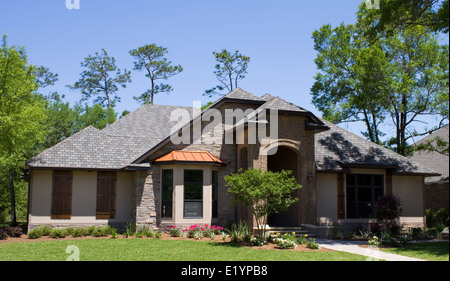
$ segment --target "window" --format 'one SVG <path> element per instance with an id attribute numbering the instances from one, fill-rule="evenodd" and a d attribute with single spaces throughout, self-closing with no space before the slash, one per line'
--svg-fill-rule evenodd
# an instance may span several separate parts
<path id="1" fill-rule="evenodd" d="M 217 218 L 218 216 L 218 171 L 212 171 L 212 218 Z"/>
<path id="2" fill-rule="evenodd" d="M 203 170 L 185 170 L 184 173 L 184 217 L 191 218 L 202 217 L 203 215 L 202 209 L 203 207 L 202 201 L 203 197 Z"/>
<path id="3" fill-rule="evenodd" d="M 51 219 L 71 219 L 72 207 L 72 182 L 73 178 L 72 171 L 53 171 L 52 182 L 52 188 Z"/>
<path id="4" fill-rule="evenodd" d="M 384 179 L 383 175 L 370 175 L 352 174 L 347 176 L 347 187 L 346 191 L 347 207 L 347 218 L 373 218 L 373 211 L 372 207 L 374 202 L 380 197 L 384 194 Z"/>
<path id="5" fill-rule="evenodd" d="M 117 172 L 103 172 L 99 171 L 97 174 L 97 196 L 96 219 L 111 219 L 115 218 L 116 214 L 116 192 Z"/>
<path id="6" fill-rule="evenodd" d="M 161 217 L 164 218 L 172 218 L 173 208 L 173 175 L 173 170 L 163 170 L 162 173 L 162 192 Z"/>

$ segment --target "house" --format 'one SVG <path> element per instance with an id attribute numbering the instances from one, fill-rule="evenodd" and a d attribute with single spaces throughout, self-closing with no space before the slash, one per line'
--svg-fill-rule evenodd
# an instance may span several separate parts
<path id="1" fill-rule="evenodd" d="M 312 230 L 330 232 L 330 225 L 350 226 L 369 222 L 373 214 L 371 204 L 380 195 L 397 194 L 403 201 L 401 223 L 410 226 L 424 226 L 424 177 L 438 175 L 434 171 L 389 150 L 370 142 L 316 116 L 309 111 L 269 94 L 260 97 L 237 88 L 201 112 L 193 108 L 153 105 L 147 104 L 102 130 L 89 127 L 45 151 L 28 162 L 31 173 L 28 223 L 30 229 L 42 224 L 60 227 L 110 224 L 119 227 L 131 221 L 139 225 L 161 227 L 169 225 L 186 226 L 198 223 L 219 224 L 244 220 L 255 227 L 254 220 L 248 209 L 231 206 L 224 177 L 241 169 L 255 168 L 274 171 L 291 170 L 303 188 L 293 195 L 301 199 L 285 212 L 269 217 L 269 226 L 308 227 Z"/>
<path id="2" fill-rule="evenodd" d="M 435 151 L 420 150 L 415 152 L 411 158 L 412 160 L 441 174 L 440 176 L 428 177 L 425 178 L 425 208 L 428 209 L 438 210 L 442 208 L 449 208 L 449 155 Z M 429 141 L 432 141 L 438 137 L 448 142 L 449 140 L 449 125 L 447 125 L 415 143 L 416 147 L 418 145 L 425 144 Z"/>

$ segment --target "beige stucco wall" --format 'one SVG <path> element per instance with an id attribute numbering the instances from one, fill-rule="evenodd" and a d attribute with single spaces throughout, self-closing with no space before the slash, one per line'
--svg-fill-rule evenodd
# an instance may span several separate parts
<path id="1" fill-rule="evenodd" d="M 423 177 L 419 176 L 406 176 L 394 175 L 392 178 L 393 194 L 399 196 L 402 202 L 403 213 L 400 219 L 400 223 L 407 226 L 423 226 L 424 220 Z M 335 223 L 343 224 L 352 223 L 367 223 L 370 219 L 337 219 L 337 174 L 325 173 L 316 173 L 317 215 L 317 223 L 323 225 L 329 225 Z M 353 174 L 381 174 L 385 175 L 385 169 L 350 169 Z"/>
<path id="2" fill-rule="evenodd" d="M 73 171 L 72 198 L 72 215 L 71 219 L 59 220 L 51 220 L 52 171 L 44 170 L 33 170 L 31 180 L 31 190 L 29 222 L 30 225 L 49 224 L 62 225 L 74 225 L 78 224 L 83 225 L 100 225 L 129 222 L 132 218 L 132 202 L 133 174 L 125 172 L 117 172 L 116 215 L 116 219 L 104 219 L 100 220 L 96 219 L 96 203 L 97 181 L 97 172 Z"/>
<path id="3" fill-rule="evenodd" d="M 331 174 L 317 173 L 316 178 L 317 214 L 317 222 L 322 225 L 329 225 L 337 221 L 337 174 Z"/>
<path id="4" fill-rule="evenodd" d="M 416 225 L 424 222 L 424 190 L 423 177 L 419 176 L 393 176 L 393 194 L 399 196 L 402 202 L 403 213 L 400 219 L 400 223 L 408 225 Z"/>

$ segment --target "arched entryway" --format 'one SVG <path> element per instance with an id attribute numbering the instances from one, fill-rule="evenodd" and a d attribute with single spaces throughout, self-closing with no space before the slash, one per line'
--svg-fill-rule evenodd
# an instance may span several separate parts
<path id="1" fill-rule="evenodd" d="M 289 170 L 293 171 L 292 176 L 298 179 L 299 174 L 298 161 L 298 153 L 294 150 L 290 148 L 283 146 L 279 146 L 276 153 L 272 155 L 269 154 L 267 157 L 267 166 L 268 170 L 274 172 L 278 172 L 282 170 Z M 268 221 L 269 226 L 273 226 L 292 227 L 298 226 L 299 222 L 299 203 L 295 202 L 287 211 L 281 213 L 269 216 Z M 293 196 L 298 197 L 298 191 L 294 191 Z"/>

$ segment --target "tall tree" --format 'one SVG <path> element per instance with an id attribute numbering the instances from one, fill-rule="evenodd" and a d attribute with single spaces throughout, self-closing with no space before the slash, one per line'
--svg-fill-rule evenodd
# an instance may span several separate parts
<path id="1" fill-rule="evenodd" d="M 161 83 L 162 84 L 157 84 L 157 80 L 165 80 L 183 71 L 181 65 L 172 66 L 170 61 L 167 60 L 164 56 L 168 53 L 167 48 L 153 44 L 131 50 L 129 53 L 135 59 L 134 66 L 134 70 L 141 71 L 147 71 L 145 76 L 149 78 L 151 82 L 151 88 L 138 97 L 133 98 L 143 104 L 149 103 L 154 104 L 154 96 L 159 93 L 170 93 L 173 89 L 170 85 Z"/>
<path id="2" fill-rule="evenodd" d="M 398 29 L 389 36 L 380 36 L 377 40 L 365 35 L 369 27 L 365 21 L 359 21 L 354 25 L 341 25 L 335 28 L 326 25 L 313 33 L 317 55 L 315 61 L 319 70 L 312 88 L 313 102 L 329 121 L 336 123 L 358 121 L 363 121 L 366 125 L 366 131 L 362 133 L 371 141 L 388 146 L 399 153 L 406 155 L 409 151 L 407 142 L 410 138 L 428 133 L 444 125 L 449 116 L 444 112 L 448 105 L 448 45 L 439 45 L 437 36 L 431 31 L 421 26 L 414 26 L 407 29 Z M 420 121 L 420 116 L 440 116 L 441 120 L 437 126 L 420 131 L 415 130 L 415 123 Z M 380 124 L 389 124 L 395 127 L 395 136 L 384 142 L 380 139 L 385 135 L 380 129 Z M 363 3 L 358 11 L 360 20 L 361 15 L 368 12 Z"/>
<path id="3" fill-rule="evenodd" d="M 8 178 L 6 179 L 0 179 L 1 183 L 9 185 L 10 194 L 11 218 L 12 225 L 16 223 L 14 180 L 24 167 L 25 161 L 33 156 L 34 149 L 36 145 L 44 141 L 45 133 L 45 106 L 41 98 L 36 92 L 39 86 L 36 80 L 35 71 L 35 67 L 28 64 L 27 57 L 23 48 L 7 45 L 6 36 L 4 36 L 0 51 L 0 172 L 0 176 Z"/>
<path id="4" fill-rule="evenodd" d="M 244 79 L 247 72 L 248 65 L 250 61 L 250 57 L 245 56 L 241 54 L 237 51 L 233 54 L 224 49 L 221 53 L 213 52 L 213 54 L 217 62 L 214 73 L 220 84 L 216 86 L 211 89 L 205 91 L 204 95 L 210 97 L 214 95 L 224 95 L 217 91 L 222 91 L 226 88 L 230 92 L 238 87 L 238 82 L 243 79 Z"/>
<path id="5" fill-rule="evenodd" d="M 375 36 L 380 33 L 392 34 L 397 30 L 403 30 L 411 27 L 418 26 L 427 27 L 433 31 L 447 33 L 449 32 L 449 0 L 380 0 L 380 9 L 372 9 L 363 15 L 364 20 L 368 21 L 365 24 L 371 28 L 367 28 L 367 35 Z"/>
<path id="6" fill-rule="evenodd" d="M 96 52 L 94 56 L 89 56 L 80 64 L 87 69 L 81 73 L 81 78 L 73 85 L 68 85 L 69 88 L 73 90 L 80 90 L 83 97 L 80 101 L 86 101 L 93 96 L 96 97 L 93 103 L 97 103 L 105 107 L 115 107 L 116 102 L 120 102 L 120 98 L 117 94 L 119 86 L 126 88 L 126 84 L 131 82 L 131 72 L 126 70 L 122 71 L 117 67 L 115 58 L 108 55 L 104 48 L 101 53 Z"/>

